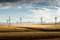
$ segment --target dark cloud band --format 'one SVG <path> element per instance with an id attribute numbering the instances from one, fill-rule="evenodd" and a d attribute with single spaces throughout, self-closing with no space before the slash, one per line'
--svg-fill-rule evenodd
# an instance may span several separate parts
<path id="1" fill-rule="evenodd" d="M 18 2 L 23 0 L 0 0 L 1 4 L 3 2 Z"/>
<path id="2" fill-rule="evenodd" d="M 33 6 L 39 6 L 37 7 L 46 6 L 59 6 L 60 8 L 60 0 L 0 0 L 0 4 L 2 4 L 0 6 L 21 6 L 26 7 L 30 5 Z"/>

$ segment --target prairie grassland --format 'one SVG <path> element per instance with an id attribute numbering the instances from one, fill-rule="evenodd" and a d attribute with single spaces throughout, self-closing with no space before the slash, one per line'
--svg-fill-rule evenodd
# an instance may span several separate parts
<path id="1" fill-rule="evenodd" d="M 0 31 L 6 31 L 4 30 L 9 31 L 7 30 L 11 31 L 9 30 L 16 30 L 14 31 L 19 30 L 28 30 L 26 29 L 30 28 L 33 29 L 31 28 L 40 29 L 48 29 L 46 30 L 54 29 L 52 30 L 56 29 L 60 29 L 60 25 L 44 25 L 32 24 L 9 24 L 11 25 L 5 24 L 0 24 Z"/>
<path id="2" fill-rule="evenodd" d="M 17 39 L 24 40 L 30 40 L 28 39 L 33 40 L 38 40 L 36 39 L 41 40 L 41 39 L 52 40 L 60 40 L 60 31 L 56 31 L 57 32 L 53 31 L 54 32 L 50 31 L 43 31 L 43 29 L 52 30 L 58 30 L 59 29 L 60 30 L 60 25 L 44 25 L 32 24 L 9 24 L 11 25 L 5 24 L 0 24 L 0 39 L 4 39 L 13 40 L 11 39 L 15 40 L 19 40 Z"/>

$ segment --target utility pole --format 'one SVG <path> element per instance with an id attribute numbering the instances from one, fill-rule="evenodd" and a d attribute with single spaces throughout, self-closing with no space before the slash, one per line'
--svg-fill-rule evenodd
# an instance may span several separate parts
<path id="1" fill-rule="evenodd" d="M 40 18 L 41 22 L 42 25 L 42 18 Z"/>

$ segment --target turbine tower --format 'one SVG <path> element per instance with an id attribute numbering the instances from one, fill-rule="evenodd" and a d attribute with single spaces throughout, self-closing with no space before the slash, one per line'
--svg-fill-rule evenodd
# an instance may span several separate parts
<path id="1" fill-rule="evenodd" d="M 40 18 L 41 22 L 42 25 L 42 18 Z"/>
<path id="2" fill-rule="evenodd" d="M 55 17 L 55 26 L 57 22 L 57 17 Z"/>
<path id="3" fill-rule="evenodd" d="M 55 19 L 55 27 L 56 29 L 57 18 L 56 16 Z"/>
<path id="4" fill-rule="evenodd" d="M 8 23 L 8 18 L 7 20 L 7 25 Z"/>
<path id="5" fill-rule="evenodd" d="M 20 23 L 21 25 L 22 18 L 20 16 Z"/>
<path id="6" fill-rule="evenodd" d="M 10 25 L 10 20 L 11 22 L 10 17 L 10 15 L 8 19 L 9 20 L 7 20 Z"/>

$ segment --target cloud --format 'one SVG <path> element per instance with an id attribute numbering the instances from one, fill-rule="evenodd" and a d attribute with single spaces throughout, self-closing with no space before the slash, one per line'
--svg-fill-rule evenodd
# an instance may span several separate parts
<path id="1" fill-rule="evenodd" d="M 42 9 L 38 9 L 37 11 L 35 8 L 34 10 L 28 10 L 32 12 L 33 12 L 31 15 L 33 15 L 32 18 L 36 18 L 34 19 L 35 22 L 40 22 L 40 18 L 42 17 L 44 22 L 49 23 L 49 22 L 54 22 L 55 20 L 54 17 L 58 17 L 58 21 L 59 21 L 59 18 L 58 15 L 60 15 L 60 8 L 57 8 L 57 10 L 48 9 L 48 8 L 42 8 Z M 43 10 L 42 10 L 43 9 Z"/>
<path id="2" fill-rule="evenodd" d="M 0 0 L 0 2 L 16 2 L 21 1 L 23 0 Z"/>
<path id="3" fill-rule="evenodd" d="M 0 3 L 0 9 L 7 9 L 12 7 L 13 6 L 9 3 L 5 3 L 5 4 Z"/>
<path id="4" fill-rule="evenodd" d="M 34 18 L 34 22 L 40 22 L 40 18 L 42 17 L 44 22 L 49 23 L 50 22 L 54 23 L 55 19 L 54 17 L 55 17 L 59 18 L 57 20 L 57 22 L 60 22 L 60 7 L 54 7 L 54 9 L 50 9 L 45 7 L 45 8 L 40 9 L 36 10 L 37 9 L 31 10 L 28 11 L 33 12 L 31 15 L 33 15 L 32 18 Z M 53 7 L 52 6 L 52 8 L 53 8 Z M 42 9 L 43 9 L 43 10 L 42 11 Z"/>
<path id="5" fill-rule="evenodd" d="M 20 5 L 21 6 L 27 8 L 31 8 L 37 6 L 38 7 L 39 6 L 40 7 L 49 5 L 47 6 L 58 6 L 56 7 L 60 6 L 60 0 L 0 0 L 0 3 L 4 6 L 9 6 L 9 5 L 13 7 L 15 7 L 15 6 L 19 8 L 18 6 Z M 0 4 L 0 6 L 1 6 L 1 5 Z"/>
<path id="6" fill-rule="evenodd" d="M 35 12 L 36 12 L 36 10 L 30 10 L 28 11 Z"/>
<path id="7" fill-rule="evenodd" d="M 17 6 L 17 8 L 22 8 L 22 6 Z"/>
<path id="8" fill-rule="evenodd" d="M 60 7 L 60 0 L 0 0 L 0 9 L 7 9 L 12 7 L 21 8 L 28 8 L 32 9 L 28 11 L 33 12 L 32 14 L 28 16 L 31 16 L 32 15 L 33 18 L 36 18 L 34 20 L 39 22 L 41 17 L 43 17 L 43 19 L 46 19 L 42 21 L 46 21 L 51 22 L 53 18 L 53 22 L 54 21 L 54 17 L 57 16 L 59 16 L 60 14 L 60 8 L 57 7 Z M 30 21 L 30 20 L 29 19 L 29 21 Z M 32 21 L 32 20 L 31 19 L 31 21 Z"/>
<path id="9" fill-rule="evenodd" d="M 52 6 L 52 4 L 56 6 L 58 6 L 56 5 L 60 6 L 60 0 L 36 0 L 34 1 L 38 3 L 41 2 L 47 2 L 51 4 Z"/>
<path id="10" fill-rule="evenodd" d="M 5 7 L 0 7 L 0 9 L 7 9 L 13 7 L 11 6 L 3 6 Z"/>

